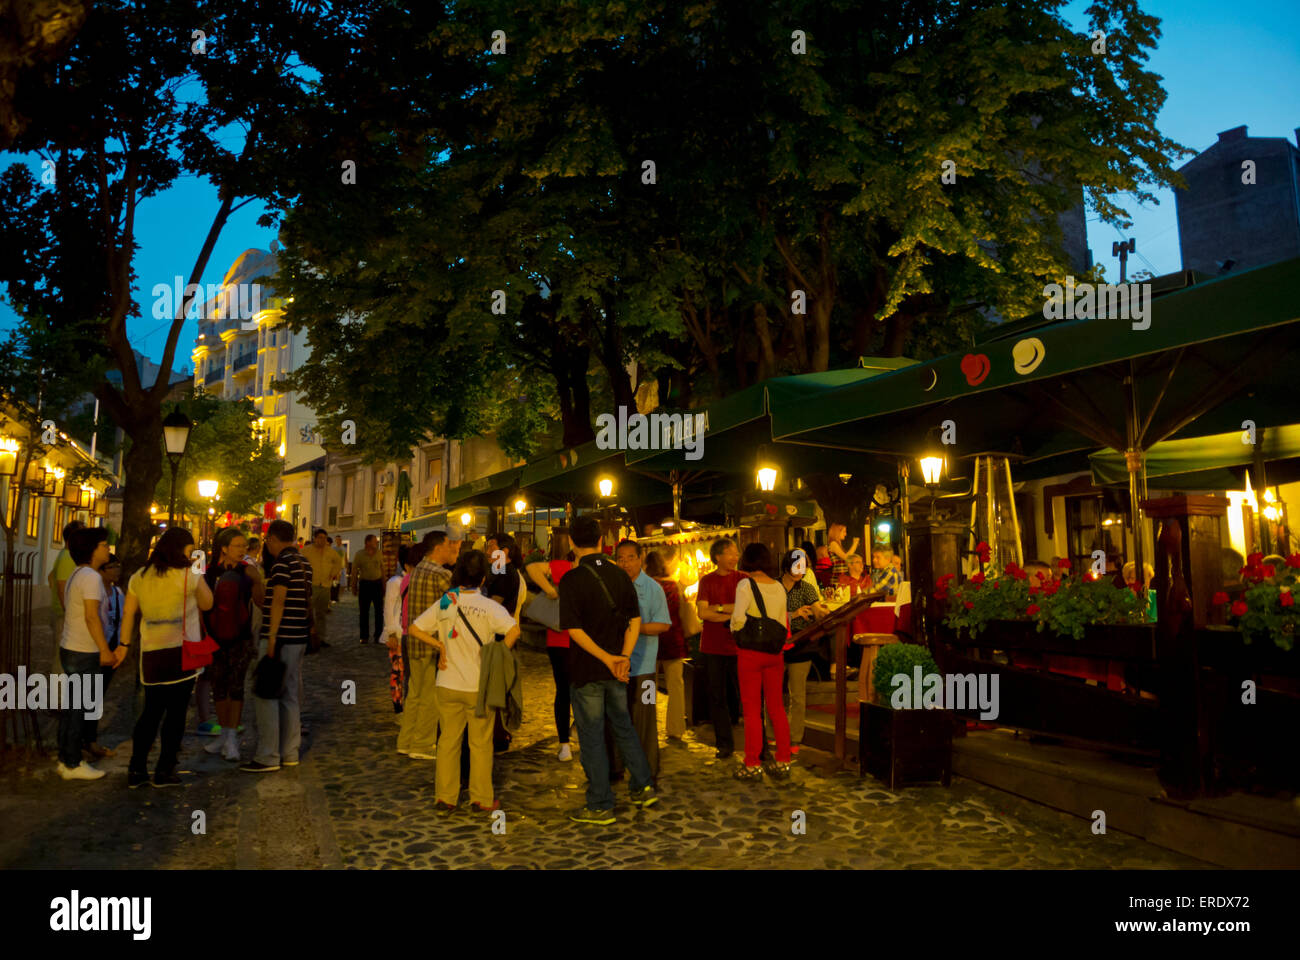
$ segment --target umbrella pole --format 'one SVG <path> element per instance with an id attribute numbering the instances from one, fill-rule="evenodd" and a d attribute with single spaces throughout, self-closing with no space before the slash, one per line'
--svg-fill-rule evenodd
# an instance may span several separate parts
<path id="1" fill-rule="evenodd" d="M 1143 530 L 1141 501 L 1144 495 L 1144 452 L 1138 445 L 1139 416 L 1138 415 L 1133 364 L 1130 359 L 1130 369 L 1124 380 L 1126 407 L 1126 431 L 1127 447 L 1125 455 L 1129 484 L 1130 513 L 1133 525 L 1135 580 L 1140 585 L 1145 583 L 1144 569 Z M 1140 597 L 1145 601 L 1145 592 Z"/>
<path id="2" fill-rule="evenodd" d="M 908 528 L 910 521 L 909 485 L 910 469 L 909 461 L 901 458 L 898 463 L 900 482 L 901 520 L 900 543 L 902 567 L 906 578 L 910 581 L 911 576 Z"/>

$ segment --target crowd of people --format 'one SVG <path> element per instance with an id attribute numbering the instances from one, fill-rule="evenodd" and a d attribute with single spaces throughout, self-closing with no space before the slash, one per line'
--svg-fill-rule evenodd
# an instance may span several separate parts
<path id="1" fill-rule="evenodd" d="M 553 708 L 559 763 L 579 757 L 588 781 L 584 807 L 570 819 L 595 825 L 615 822 L 614 784 L 626 779 L 632 805 L 654 805 L 660 768 L 659 669 L 667 691 L 664 734 L 669 743 L 687 738 L 684 665 L 691 658 L 702 668 L 718 760 L 734 756 L 734 723 L 744 722 L 743 756 L 734 774 L 740 779 L 787 778 L 804 736 L 809 671 L 822 645 L 796 641 L 801 632 L 829 613 L 824 590 L 893 592 L 899 577 L 890 551 L 876 550 L 870 575 L 854 542 L 844 549 L 844 525 L 832 525 L 829 546 L 818 551 L 810 542 L 777 558 L 765 544 L 718 539 L 710 548 L 714 569 L 701 578 L 693 601 L 678 582 L 678 547 L 625 539 L 607 547 L 595 517 L 578 517 L 569 530 L 567 554 L 550 558 L 505 534 L 476 545 L 437 531 L 399 549 L 397 571 L 388 579 L 376 537 L 368 537 L 351 565 L 352 590 L 359 596 L 360 643 L 385 642 L 394 710 L 400 713 L 395 750 L 411 760 L 432 763 L 438 809 L 455 809 L 465 787 L 473 810 L 497 810 L 492 773 L 494 755 L 508 748 L 522 709 L 516 648 L 523 618 L 546 624 L 546 650 L 554 683 Z M 205 749 L 252 773 L 269 773 L 298 764 L 302 747 L 302 673 L 305 656 L 322 645 L 331 587 L 347 569 L 324 529 L 304 546 L 288 521 L 270 522 L 263 541 L 230 527 L 217 532 L 203 574 L 194 573 L 194 537 L 181 527 L 164 530 L 123 593 L 103 529 L 71 528 L 65 532 L 70 566 L 57 566 L 52 582 L 66 610 L 59 651 L 65 673 L 110 676 L 124 661 L 139 620 L 139 677 L 144 702 L 133 731 L 128 786 L 181 784 L 177 768 L 190 700 L 198 698 L 201 731 L 215 736 Z M 60 773 L 69 780 L 103 777 L 93 761 L 113 753 L 98 745 L 96 724 L 68 710 L 60 719 Z M 240 753 L 245 691 L 251 677 L 257 736 L 250 758 Z M 156 743 L 159 749 L 151 776 L 147 763 Z"/>

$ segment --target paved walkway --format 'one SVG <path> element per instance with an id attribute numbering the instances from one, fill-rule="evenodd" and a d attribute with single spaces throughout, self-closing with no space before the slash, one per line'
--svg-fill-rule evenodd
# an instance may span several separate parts
<path id="1" fill-rule="evenodd" d="M 736 761 L 716 762 L 707 725 L 661 751 L 660 804 L 644 812 L 622 804 L 617 826 L 575 825 L 565 815 L 583 803 L 585 779 L 579 762 L 559 763 L 551 710 L 552 680 L 545 654 L 522 648 L 526 717 L 509 753 L 496 758 L 494 783 L 506 817 L 495 833 L 489 814 L 434 813 L 433 765 L 395 753 L 396 720 L 387 691 L 387 657 L 383 648 L 356 644 L 356 604 L 350 597 L 329 616 L 330 647 L 305 661 L 305 711 L 310 731 L 300 767 L 254 776 L 200 750 L 209 738 L 186 735 L 182 766 L 193 771 L 183 789 L 125 788 L 125 774 L 133 712 L 133 678 L 120 675 L 110 688 L 101 742 L 122 747 L 102 765 L 110 775 L 93 783 L 61 781 L 53 757 L 6 767 L 0 774 L 0 867 L 333 868 L 419 867 L 740 868 L 1173 868 L 1205 865 L 1122 834 L 1093 835 L 1091 823 L 957 777 L 950 786 L 889 791 L 871 777 L 820 774 L 817 752 L 805 750 L 789 782 L 738 783 L 730 777 Z M 252 705 L 245 714 L 244 756 L 252 754 Z M 343 683 L 356 681 L 356 705 L 342 704 Z M 207 832 L 195 832 L 199 811 Z"/>

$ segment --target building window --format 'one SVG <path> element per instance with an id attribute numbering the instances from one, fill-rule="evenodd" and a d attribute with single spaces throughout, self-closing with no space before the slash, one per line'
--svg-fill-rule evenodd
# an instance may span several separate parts
<path id="1" fill-rule="evenodd" d="M 15 522 L 19 492 L 20 494 L 19 485 L 12 479 L 9 484 L 8 499 L 6 510 L 6 526 L 12 528 Z"/>
<path id="2" fill-rule="evenodd" d="M 51 543 L 55 546 L 62 546 L 62 530 L 71 519 L 74 512 L 72 508 L 64 506 L 56 506 L 54 513 L 54 519 L 51 530 Z"/>
<path id="3" fill-rule="evenodd" d="M 441 481 L 442 462 L 441 458 L 426 457 L 426 461 L 425 480 Z"/>
<path id="4" fill-rule="evenodd" d="M 386 489 L 383 485 L 384 476 L 384 472 L 383 468 L 378 468 L 373 472 L 372 481 L 372 512 L 382 512 L 385 508 L 385 495 Z"/>
<path id="5" fill-rule="evenodd" d="M 38 534 L 40 497 L 29 495 L 27 501 L 26 528 L 26 536 L 28 540 L 34 540 Z"/>
<path id="6" fill-rule="evenodd" d="M 328 509 L 328 516 L 327 525 L 332 528 L 336 526 L 338 522 L 338 506 L 330 506 Z"/>
<path id="7" fill-rule="evenodd" d="M 343 479 L 343 492 L 342 497 L 341 512 L 343 516 L 352 516 L 354 512 L 354 504 L 356 473 L 347 475 Z"/>
<path id="8" fill-rule="evenodd" d="M 1111 576 L 1120 571 L 1127 559 L 1126 538 L 1131 526 L 1125 506 L 1114 491 L 1106 490 L 1102 493 L 1066 498 L 1067 538 L 1069 556 L 1076 570 L 1087 572 L 1092 568 L 1094 551 L 1101 551 L 1106 557 L 1106 575 Z"/>

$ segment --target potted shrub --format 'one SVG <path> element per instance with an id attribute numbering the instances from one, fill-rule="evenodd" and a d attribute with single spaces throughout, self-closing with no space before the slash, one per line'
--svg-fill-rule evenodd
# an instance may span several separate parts
<path id="1" fill-rule="evenodd" d="M 1295 604 L 1294 593 L 1300 574 L 1300 553 L 1292 554 L 1281 563 L 1264 563 L 1262 553 L 1252 553 L 1241 571 L 1243 581 L 1248 585 L 1243 595 L 1233 602 L 1225 592 L 1215 593 L 1214 603 L 1227 606 L 1229 618 L 1241 631 L 1243 642 L 1250 645 L 1255 639 L 1270 641 L 1283 651 L 1292 650 L 1296 634 L 1300 629 L 1300 605 Z"/>
<path id="2" fill-rule="evenodd" d="M 860 702 L 859 755 L 861 775 L 869 772 L 892 788 L 937 781 L 948 787 L 951 776 L 952 713 L 948 709 L 920 708 L 921 690 L 911 690 L 919 667 L 921 677 L 938 673 L 937 666 L 927 647 L 909 643 L 882 645 L 877 656 L 873 678 L 877 702 Z M 894 685 L 894 677 L 900 674 L 908 678 L 908 684 Z"/>

